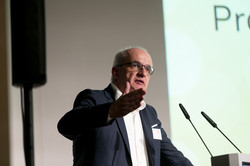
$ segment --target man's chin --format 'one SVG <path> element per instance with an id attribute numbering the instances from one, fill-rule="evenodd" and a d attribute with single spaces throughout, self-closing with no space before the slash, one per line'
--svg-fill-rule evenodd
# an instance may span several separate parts
<path id="1" fill-rule="evenodd" d="M 130 91 L 139 90 L 137 89 L 142 89 L 146 91 L 146 89 L 144 85 L 137 85 L 132 87 L 131 87 Z"/>

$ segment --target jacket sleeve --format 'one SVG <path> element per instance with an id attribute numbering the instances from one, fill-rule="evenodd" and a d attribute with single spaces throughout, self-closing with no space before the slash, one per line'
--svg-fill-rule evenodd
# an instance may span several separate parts
<path id="1" fill-rule="evenodd" d="M 109 108 L 111 104 L 112 103 L 106 102 L 105 104 L 105 101 L 101 102 L 98 99 L 100 91 L 85 90 L 81 92 L 80 92 L 76 98 L 75 100 L 73 109 L 65 114 L 59 121 L 57 127 L 59 132 L 67 138 L 73 140 L 78 136 L 84 133 L 85 130 L 90 128 L 94 128 L 102 126 L 107 125 L 107 121 Z"/>

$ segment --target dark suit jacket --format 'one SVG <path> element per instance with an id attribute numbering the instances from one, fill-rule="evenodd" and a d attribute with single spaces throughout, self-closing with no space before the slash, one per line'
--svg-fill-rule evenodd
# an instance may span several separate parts
<path id="1" fill-rule="evenodd" d="M 108 111 L 110 106 L 114 100 L 114 93 L 110 84 L 105 90 L 85 90 L 79 93 L 74 103 L 74 108 L 62 117 L 58 124 L 58 129 L 61 134 L 70 139 L 73 140 L 73 146 L 74 166 L 132 166 L 132 160 L 131 160 L 129 144 L 125 124 L 123 118 L 116 118 L 107 123 Z M 140 113 L 147 149 L 149 162 L 151 166 L 192 166 L 189 160 L 183 156 L 183 154 L 175 148 L 168 137 L 165 132 L 161 127 L 161 123 L 158 119 L 155 109 L 148 104 Z M 153 124 L 157 128 L 161 130 L 162 140 L 155 139 L 153 138 L 152 129 Z"/>

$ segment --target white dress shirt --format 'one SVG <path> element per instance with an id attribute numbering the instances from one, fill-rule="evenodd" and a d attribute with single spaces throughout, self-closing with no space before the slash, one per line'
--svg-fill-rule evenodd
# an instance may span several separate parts
<path id="1" fill-rule="evenodd" d="M 139 111 L 145 108 L 147 106 L 146 105 L 145 101 L 141 101 L 141 106 L 137 109 L 123 117 L 125 124 L 127 132 L 132 161 L 133 166 L 149 166 L 148 157 L 146 146 L 144 134 L 142 125 L 140 117 Z M 115 93 L 115 100 L 117 100 L 122 94 L 122 92 L 113 84 L 111 84 L 113 89 Z"/>

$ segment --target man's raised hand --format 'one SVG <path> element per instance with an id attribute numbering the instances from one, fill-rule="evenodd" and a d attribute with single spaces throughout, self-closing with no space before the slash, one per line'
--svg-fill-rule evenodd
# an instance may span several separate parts
<path id="1" fill-rule="evenodd" d="M 130 86 L 129 82 L 126 82 L 125 90 L 124 91 L 122 95 L 119 99 L 112 103 L 111 108 L 110 106 L 109 114 L 111 118 L 115 118 L 122 117 L 135 110 L 140 107 L 141 103 L 141 102 L 144 98 L 144 95 L 147 93 L 142 89 L 135 90 L 130 92 Z"/>

